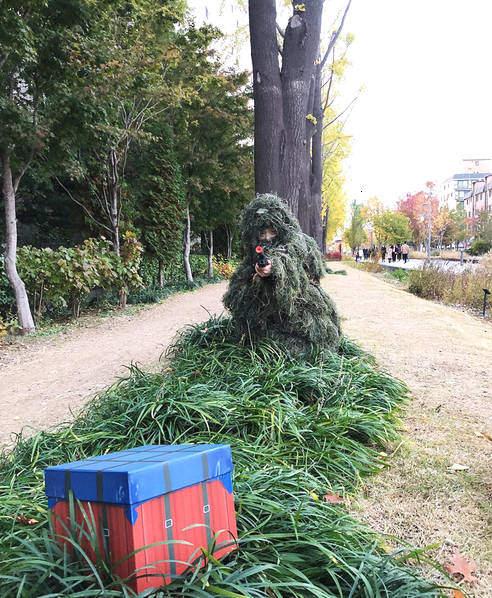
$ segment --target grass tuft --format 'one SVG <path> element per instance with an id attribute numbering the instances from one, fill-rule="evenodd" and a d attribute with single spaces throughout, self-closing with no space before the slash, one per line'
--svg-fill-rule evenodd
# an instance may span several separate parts
<path id="1" fill-rule="evenodd" d="M 231 325 L 228 319 L 213 318 L 204 324 L 190 328 L 179 338 L 172 351 L 170 366 L 158 373 L 146 373 L 132 366 L 128 377 L 95 399 L 72 424 L 26 439 L 19 438 L 14 451 L 3 458 L 0 473 L 0 594 L 7 596 L 132 596 L 132 592 L 119 580 L 113 579 L 103 565 L 94 566 L 78 551 L 79 559 L 74 561 L 50 539 L 42 475 L 46 466 L 145 444 L 193 442 L 231 443 L 235 465 L 235 490 L 241 550 L 223 563 L 209 558 L 207 567 L 159 592 L 159 596 L 208 597 L 212 596 L 281 597 L 407 598 L 443 595 L 439 589 L 421 578 L 410 565 L 426 557 L 410 549 L 386 555 L 380 538 L 348 515 L 343 505 L 324 503 L 323 495 L 335 492 L 344 497 L 355 489 L 361 477 L 377 472 L 385 465 L 384 447 L 396 438 L 399 408 L 408 396 L 404 384 L 376 369 L 371 358 L 345 338 L 338 354 L 326 352 L 296 359 L 271 342 L 260 343 L 255 349 L 228 342 Z M 40 522 L 30 526 L 20 524 L 28 517 Z"/>

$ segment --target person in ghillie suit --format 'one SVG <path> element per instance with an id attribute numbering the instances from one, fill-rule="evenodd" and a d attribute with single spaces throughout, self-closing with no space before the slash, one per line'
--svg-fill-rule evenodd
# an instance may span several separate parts
<path id="1" fill-rule="evenodd" d="M 341 333 L 338 314 L 332 301 L 320 286 L 320 279 L 324 273 L 322 257 L 315 241 L 301 231 L 299 224 L 284 202 L 275 195 L 264 194 L 258 196 L 244 208 L 240 225 L 244 258 L 232 277 L 224 301 L 232 316 L 237 332 L 244 338 L 254 341 L 263 338 L 271 338 L 279 342 L 291 351 L 302 352 L 315 348 L 337 350 Z M 266 259 L 264 264 L 258 265 L 258 256 L 262 251 Z"/>

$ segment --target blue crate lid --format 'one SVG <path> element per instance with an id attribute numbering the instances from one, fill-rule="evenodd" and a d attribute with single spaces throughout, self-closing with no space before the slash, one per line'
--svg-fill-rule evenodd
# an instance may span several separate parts
<path id="1" fill-rule="evenodd" d="M 203 445 L 183 444 L 179 445 L 155 445 L 145 446 L 65 464 L 45 468 L 45 493 L 52 502 L 67 499 L 71 490 L 75 499 L 125 505 L 135 504 L 204 481 L 215 479 L 231 472 L 233 467 L 230 445 L 211 444 Z"/>

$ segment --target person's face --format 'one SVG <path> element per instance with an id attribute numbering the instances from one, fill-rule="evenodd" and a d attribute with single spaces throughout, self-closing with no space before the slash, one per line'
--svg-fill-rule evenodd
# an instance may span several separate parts
<path id="1" fill-rule="evenodd" d="M 277 235 L 277 231 L 270 227 L 268 227 L 260 231 L 259 236 L 259 240 L 265 242 L 270 243 L 275 239 Z"/>

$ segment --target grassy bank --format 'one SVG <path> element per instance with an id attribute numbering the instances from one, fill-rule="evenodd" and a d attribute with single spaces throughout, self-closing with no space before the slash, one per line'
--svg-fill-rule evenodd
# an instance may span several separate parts
<path id="1" fill-rule="evenodd" d="M 271 342 L 252 349 L 229 342 L 230 321 L 213 319 L 181 336 L 168 369 L 155 375 L 133 369 L 128 379 L 113 387 L 87 406 L 86 411 L 69 426 L 19 442 L 12 454 L 4 456 L 0 471 L 0 594 L 7 596 L 131 596 L 120 580 L 113 579 L 103 567 L 93 568 L 82 558 L 81 563 L 73 562 L 49 539 L 42 475 L 45 466 L 144 444 L 191 442 L 226 442 L 232 445 L 235 465 L 235 489 L 241 550 L 224 564 L 210 560 L 207 568 L 161 592 L 159 596 L 335 597 L 375 597 L 404 598 L 441 595 L 438 590 L 420 578 L 409 564 L 419 560 L 419 554 L 409 549 L 387 554 L 383 540 L 347 515 L 343 504 L 330 504 L 323 496 L 335 493 L 343 497 L 355 489 L 361 477 L 379 471 L 385 464 L 385 447 L 396 438 L 399 409 L 408 396 L 404 385 L 377 369 L 370 358 L 346 340 L 339 354 L 312 355 L 301 360 L 292 358 Z"/>
<path id="2" fill-rule="evenodd" d="M 408 278 L 408 290 L 419 297 L 440 301 L 446 304 L 463 306 L 477 311 L 481 309 L 483 304 L 484 288 L 492 289 L 492 255 L 483 259 L 479 267 L 472 269 L 466 269 L 460 272 L 455 272 L 444 266 L 431 264 L 417 271 L 412 271 Z"/>
<path id="3" fill-rule="evenodd" d="M 408 270 L 401 268 L 385 268 L 378 263 L 369 261 L 353 265 L 353 267 L 375 274 L 390 282 L 398 282 L 401 287 L 420 297 L 441 302 L 450 305 L 465 307 L 476 313 L 481 312 L 483 304 L 484 287 L 492 291 L 492 256 L 484 256 L 479 266 L 465 268 L 461 271 L 456 271 L 446 265 L 431 263 L 418 270 Z M 492 311 L 489 307 L 488 314 Z"/>

